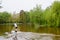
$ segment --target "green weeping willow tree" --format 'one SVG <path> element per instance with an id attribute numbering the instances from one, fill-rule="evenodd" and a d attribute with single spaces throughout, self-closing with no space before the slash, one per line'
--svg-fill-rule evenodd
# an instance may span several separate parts
<path id="1" fill-rule="evenodd" d="M 29 12 L 30 14 L 29 13 L 30 18 L 30 22 L 34 23 L 35 24 L 44 25 L 48 27 L 48 26 L 51 27 L 59 27 L 60 25 L 60 20 L 59 22 L 60 18 L 60 10 L 59 12 L 60 8 L 60 0 L 59 2 L 57 1 L 56 1 L 49 7 L 45 9 L 47 10 L 42 10 L 40 6 L 38 6 Z"/>
<path id="2" fill-rule="evenodd" d="M 40 6 L 37 5 L 36 8 L 35 8 L 29 12 L 30 20 L 30 22 L 34 24 L 35 28 L 40 28 L 39 27 L 38 25 L 44 25 L 44 22 L 43 11 Z M 38 27 L 36 27 L 36 26 L 37 26 Z"/>
<path id="3" fill-rule="evenodd" d="M 59 22 L 60 18 L 60 10 L 59 12 L 60 8 L 60 2 L 56 1 L 51 5 L 51 7 L 45 10 L 48 10 L 46 11 L 45 12 L 45 18 L 47 22 L 47 24 L 51 27 L 59 27 L 60 25 L 60 20 Z"/>

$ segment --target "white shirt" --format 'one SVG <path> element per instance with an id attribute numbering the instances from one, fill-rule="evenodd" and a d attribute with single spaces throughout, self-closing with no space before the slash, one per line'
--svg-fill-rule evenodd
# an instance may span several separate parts
<path id="1" fill-rule="evenodd" d="M 14 27 L 17 27 L 17 25 L 18 24 L 14 23 Z"/>

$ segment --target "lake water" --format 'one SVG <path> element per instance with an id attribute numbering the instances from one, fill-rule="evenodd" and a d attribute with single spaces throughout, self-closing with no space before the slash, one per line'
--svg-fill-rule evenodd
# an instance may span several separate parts
<path id="1" fill-rule="evenodd" d="M 27 32 L 18 32 L 17 35 L 17 39 L 20 40 L 60 40 L 60 38 L 55 38 L 54 34 L 50 34 L 42 33 L 44 34 L 39 33 Z M 12 37 L 10 33 L 10 35 L 8 34 L 10 36 L 5 37 L 7 36 L 3 37 L 5 36 L 0 36 L 0 40 L 14 40 L 15 36 L 14 38 L 14 33 Z"/>
<path id="2" fill-rule="evenodd" d="M 18 26 L 18 30 L 22 31 L 23 32 L 31 32 L 38 33 L 42 33 L 53 34 L 60 35 L 60 28 L 47 27 L 40 27 L 36 29 L 35 27 L 34 29 L 34 25 L 27 24 L 29 25 L 25 24 L 19 24 Z M 8 25 L 0 25 L 0 35 L 4 35 L 5 32 L 11 32 L 12 28 L 13 30 L 14 28 L 13 29 L 14 25 L 6 24 Z M 57 40 L 60 40 L 60 37 L 58 36 L 53 39 Z M 4 37 L 0 37 L 0 40 L 4 39 Z M 46 38 L 45 36 L 44 38 Z"/>

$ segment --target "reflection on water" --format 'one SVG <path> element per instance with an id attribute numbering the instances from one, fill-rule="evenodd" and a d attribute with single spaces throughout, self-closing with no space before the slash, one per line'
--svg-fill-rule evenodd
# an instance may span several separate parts
<path id="1" fill-rule="evenodd" d="M 34 25 L 28 24 L 29 25 L 25 24 L 19 24 L 18 27 L 19 30 L 20 28 L 20 31 L 25 32 L 33 32 L 37 33 L 35 32 L 40 33 L 46 33 L 51 34 L 49 33 L 53 34 L 60 35 L 60 28 L 56 28 L 46 27 L 40 27 L 37 29 L 34 28 Z M 3 24 L 5 25 L 0 25 L 0 35 L 4 34 L 5 32 L 9 32 L 13 29 L 13 25 L 7 24 Z M 58 36 L 53 39 L 58 40 L 60 39 L 60 36 L 59 38 Z M 0 40 L 4 39 L 2 38 L 4 37 L 0 37 Z"/>
<path id="2" fill-rule="evenodd" d="M 17 35 L 17 39 L 20 40 L 60 40 L 60 36 L 57 36 L 53 34 L 49 34 L 45 33 L 41 34 L 40 32 L 40 34 L 38 33 L 26 32 L 18 32 Z M 0 40 L 13 40 L 14 36 L 14 33 L 12 37 L 10 33 L 10 36 L 5 37 L 7 36 L 3 37 L 5 36 L 0 36 Z M 9 34 L 8 33 L 8 35 L 9 35 Z M 55 38 L 55 36 L 56 36 L 56 37 Z"/>
<path id="3" fill-rule="evenodd" d="M 0 36 L 0 40 L 4 40 L 4 37 Z"/>

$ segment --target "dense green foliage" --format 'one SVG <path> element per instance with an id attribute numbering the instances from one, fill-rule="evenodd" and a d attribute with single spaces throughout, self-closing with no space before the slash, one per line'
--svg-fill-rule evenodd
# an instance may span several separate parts
<path id="1" fill-rule="evenodd" d="M 0 12 L 0 25 L 1 23 L 5 23 L 9 22 L 9 20 L 11 16 L 12 15 L 7 12 Z"/>
<path id="2" fill-rule="evenodd" d="M 32 22 L 35 24 L 44 25 L 42 26 L 51 27 L 59 27 L 60 25 L 60 2 L 56 1 L 49 7 L 45 9 L 47 10 L 42 10 L 40 6 L 38 6 L 29 12 L 30 13 L 29 17 L 30 16 L 31 23 Z"/>
<path id="3" fill-rule="evenodd" d="M 59 22 L 60 18 L 60 10 L 59 12 L 60 8 L 60 2 L 55 1 L 50 7 L 45 10 L 45 14 L 43 15 L 45 15 L 45 19 L 47 23 L 50 27 L 59 27 L 60 25 L 60 20 Z"/>
<path id="4" fill-rule="evenodd" d="M 21 12 L 17 14 L 15 14 L 11 16 L 12 15 L 6 12 L 0 12 L 0 23 L 4 23 L 8 22 L 12 23 L 10 22 L 15 23 L 13 22 L 22 23 L 26 23 L 24 24 L 28 23 L 32 24 L 30 23 L 34 24 L 34 26 L 38 27 L 36 26 L 41 27 L 39 26 L 48 27 L 59 27 L 60 25 L 60 1 L 54 1 L 54 3 L 49 7 L 48 7 L 44 10 L 41 9 L 41 6 L 37 5 L 36 7 L 29 11 L 27 11 L 21 10 Z M 19 16 L 18 17 L 18 15 L 19 15 Z M 14 19 L 14 17 L 15 17 L 15 18 Z"/>

